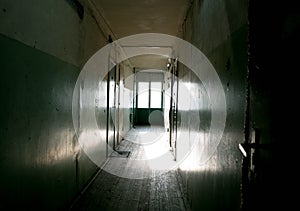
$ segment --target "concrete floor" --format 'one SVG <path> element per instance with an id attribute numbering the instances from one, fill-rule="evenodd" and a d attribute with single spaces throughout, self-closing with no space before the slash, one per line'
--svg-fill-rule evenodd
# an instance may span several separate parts
<path id="1" fill-rule="evenodd" d="M 132 168 L 132 164 L 129 165 L 130 160 L 135 159 L 141 159 L 145 158 L 145 150 L 143 150 L 145 145 L 149 145 L 149 137 L 157 140 L 156 143 L 165 141 L 164 137 L 165 133 L 163 129 L 153 128 L 138 127 L 133 129 L 125 136 L 118 149 L 123 152 L 126 151 L 130 151 L 128 158 L 122 155 L 118 158 L 114 153 L 111 155 L 109 160 L 106 164 L 106 166 L 115 166 L 114 159 L 121 159 L 119 171 L 122 171 L 122 175 L 129 175 L 129 177 L 121 177 L 104 170 L 100 170 L 94 180 L 72 206 L 70 210 L 156 210 L 189 210 L 182 189 L 180 177 L 176 170 L 173 170 L 165 172 L 158 170 L 149 169 L 147 162 L 143 162 L 144 166 L 139 165 L 138 168 Z M 141 175 L 141 171 L 145 173 L 143 179 L 130 179 L 130 174 L 131 176 L 133 171 Z M 152 176 L 148 176 L 149 170 L 152 172 Z M 135 142 L 132 141 L 134 137 Z M 169 146 L 167 144 L 163 146 Z"/>

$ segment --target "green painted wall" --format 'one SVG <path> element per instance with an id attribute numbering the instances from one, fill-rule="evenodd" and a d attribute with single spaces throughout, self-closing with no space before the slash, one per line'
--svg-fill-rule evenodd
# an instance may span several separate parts
<path id="1" fill-rule="evenodd" d="M 80 70 L 76 67 L 47 54 L 4 36 L 0 34 L 0 51 L 1 83 L 0 96 L 2 100 L 1 106 L 0 147 L 0 209 L 21 207 L 26 210 L 57 210 L 69 204 L 75 196 L 97 169 L 80 149 L 73 127 L 72 116 L 72 95 L 76 80 Z"/>

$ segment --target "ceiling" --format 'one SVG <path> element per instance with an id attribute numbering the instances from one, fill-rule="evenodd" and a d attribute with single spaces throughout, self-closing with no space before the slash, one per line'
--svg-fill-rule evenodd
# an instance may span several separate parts
<path id="1" fill-rule="evenodd" d="M 112 30 L 115 35 L 117 39 L 122 38 L 122 37 L 139 33 L 163 33 L 176 36 L 177 35 L 184 18 L 186 11 L 188 5 L 190 0 L 93 0 Z"/>
<path id="2" fill-rule="evenodd" d="M 90 0 L 93 1 L 113 33 L 115 38 L 119 39 L 123 37 L 140 33 L 162 33 L 175 36 L 179 34 L 180 27 L 183 22 L 187 8 L 189 4 L 190 0 Z M 148 68 L 165 69 L 166 63 L 166 57 L 152 56 L 148 55 L 146 56 L 140 56 L 129 60 L 134 67 L 144 68 L 142 67 Z"/>
<path id="3" fill-rule="evenodd" d="M 131 64 L 133 64 L 137 71 L 142 70 L 148 70 L 152 69 L 161 70 L 166 70 L 167 64 L 167 60 L 168 58 L 157 55 L 143 55 L 139 56 L 136 56 L 131 58 L 130 60 Z"/>

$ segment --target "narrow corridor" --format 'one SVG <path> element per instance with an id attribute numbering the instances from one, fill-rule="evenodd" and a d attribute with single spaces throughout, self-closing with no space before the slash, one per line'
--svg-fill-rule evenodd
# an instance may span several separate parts
<path id="1" fill-rule="evenodd" d="M 297 135 L 296 118 L 299 80 L 296 76 L 299 64 L 300 28 L 300 8 L 297 0 L 287 0 L 276 3 L 265 0 L 0 0 L 0 103 L 0 210 L 61 211 L 70 210 L 127 210 L 134 211 L 145 210 L 166 211 L 170 210 L 231 211 L 275 210 L 282 206 L 287 210 L 293 210 L 292 202 L 298 202 L 296 184 L 300 177 L 295 173 L 298 165 L 297 137 L 289 137 Z"/>

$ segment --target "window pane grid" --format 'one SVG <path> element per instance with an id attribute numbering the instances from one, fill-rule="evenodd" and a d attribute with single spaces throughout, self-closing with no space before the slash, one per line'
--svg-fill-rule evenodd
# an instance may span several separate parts
<path id="1" fill-rule="evenodd" d="M 161 108 L 162 106 L 162 82 L 138 82 L 138 91 L 137 108 Z M 150 99 L 150 104 L 149 102 Z"/>

